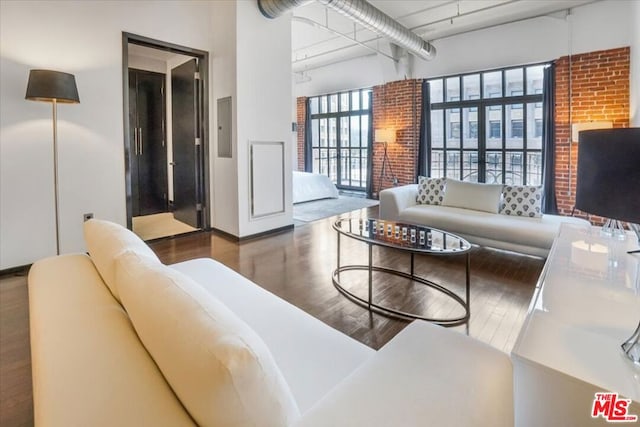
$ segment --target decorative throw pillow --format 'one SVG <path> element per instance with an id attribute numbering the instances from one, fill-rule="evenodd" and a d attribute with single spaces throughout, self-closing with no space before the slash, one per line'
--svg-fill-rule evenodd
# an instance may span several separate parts
<path id="1" fill-rule="evenodd" d="M 446 178 L 431 178 L 420 176 L 418 180 L 418 195 L 416 199 L 418 204 L 422 204 L 441 205 L 444 197 Z"/>
<path id="2" fill-rule="evenodd" d="M 498 213 L 503 189 L 502 185 L 466 182 L 460 181 L 451 178 L 447 180 L 446 191 L 442 205 L 445 206 L 455 207 L 492 213 Z"/>
<path id="3" fill-rule="evenodd" d="M 543 191 L 542 187 L 536 186 L 509 186 L 505 185 L 503 188 L 503 199 L 500 214 L 515 216 L 519 216 L 537 218 L 542 216 L 541 205 Z"/>

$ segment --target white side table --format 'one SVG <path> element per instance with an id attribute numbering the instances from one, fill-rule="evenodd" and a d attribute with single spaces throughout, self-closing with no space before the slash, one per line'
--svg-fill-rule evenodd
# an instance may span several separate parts
<path id="1" fill-rule="evenodd" d="M 621 343 L 631 335 L 640 320 L 640 255 L 630 255 L 625 252 L 638 247 L 637 238 L 629 232 L 627 241 L 618 241 L 600 236 L 600 228 L 563 224 L 542 272 L 523 327 L 512 352 L 514 371 L 515 415 L 517 426 L 573 426 L 610 425 L 602 418 L 592 419 L 591 414 L 595 392 L 611 391 L 633 400 L 628 412 L 640 416 L 640 369 L 624 357 L 620 348 Z"/>

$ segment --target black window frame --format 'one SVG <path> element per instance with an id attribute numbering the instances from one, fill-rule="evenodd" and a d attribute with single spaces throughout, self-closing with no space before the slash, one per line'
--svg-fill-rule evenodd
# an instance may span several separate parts
<path id="1" fill-rule="evenodd" d="M 542 90 L 536 88 L 533 93 L 528 93 L 527 72 L 529 68 L 550 65 L 544 62 L 478 71 L 474 72 L 436 77 L 427 79 L 428 83 L 437 81 L 442 88 L 443 97 L 441 102 L 432 102 L 426 116 L 427 125 L 425 158 L 419 160 L 426 163 L 424 170 L 432 177 L 433 156 L 437 154 L 440 161 L 437 169 L 441 176 L 452 176 L 462 180 L 469 178 L 474 182 L 487 182 L 487 172 L 488 158 L 498 154 L 501 161 L 500 184 L 513 183 L 513 173 L 520 175 L 515 185 L 530 185 L 529 166 L 539 169 L 537 165 L 544 163 L 542 148 L 527 147 L 527 141 L 538 137 L 535 125 L 533 135 L 527 135 L 530 119 L 536 121 L 535 117 L 528 118 L 528 104 L 542 105 L 543 99 Z M 448 147 L 448 142 L 451 123 L 447 121 L 447 111 L 458 110 L 461 119 L 464 108 L 477 111 L 477 146 L 465 147 L 463 137 L 452 147 Z M 472 99 L 447 101 L 447 81 L 455 78 L 459 79 L 457 85 L 462 90 L 465 76 L 478 75 L 480 80 L 480 99 Z M 501 120 L 495 120 L 500 126 L 501 149 L 487 148 L 488 128 L 488 111 L 501 111 Z M 443 146 L 433 148 L 432 143 L 432 134 L 431 119 L 434 111 L 442 114 L 442 133 Z M 522 93 L 510 89 L 507 94 L 506 77 L 508 70 L 522 69 Z M 521 122 L 521 130 L 515 138 L 522 139 L 522 147 L 507 148 L 508 135 L 506 126 L 511 126 L 514 120 Z M 484 74 L 501 72 L 501 93 L 496 97 L 497 91 L 485 88 Z M 465 153 L 468 159 L 478 158 L 478 172 L 466 173 L 470 171 L 465 168 Z M 507 169 L 507 158 L 512 165 L 511 160 L 516 159 L 513 155 L 518 153 L 521 170 Z M 520 119 L 507 118 L 507 105 L 516 110 L 522 110 Z M 460 163 L 451 171 L 450 153 L 459 152 Z M 536 178 L 535 185 L 542 185 L 542 177 L 541 173 L 534 172 Z M 464 135 L 467 123 L 460 119 L 460 135 Z M 540 158 L 539 163 L 535 157 L 539 154 Z"/>
<path id="2" fill-rule="evenodd" d="M 368 191 L 368 185 L 371 168 L 372 126 L 373 117 L 372 104 L 373 92 L 371 88 L 362 88 L 329 93 L 307 98 L 308 119 L 305 124 L 306 128 L 305 148 L 308 154 L 305 160 L 305 170 L 310 172 L 321 173 L 324 167 L 320 163 L 326 160 L 326 174 L 338 189 L 357 192 Z M 314 120 L 318 120 L 318 129 L 324 121 L 327 125 L 327 140 L 326 145 L 321 145 L 318 134 L 318 145 L 314 145 L 313 128 Z M 353 168 L 355 159 L 359 165 L 360 173 L 360 180 L 354 180 L 350 171 L 345 179 L 342 179 L 342 160 L 346 157 L 346 164 L 349 169 Z M 359 117 L 360 126 L 359 145 L 352 148 L 351 141 L 352 133 L 351 129 L 352 117 Z M 347 118 L 348 126 L 347 146 L 342 147 L 342 131 L 341 118 Z M 362 141 L 363 133 L 362 116 L 368 116 L 367 131 L 367 141 Z M 334 146 L 330 145 L 332 121 L 335 121 L 335 134 L 336 142 Z M 319 158 L 319 170 L 314 172 L 314 150 L 318 150 Z M 341 101 L 344 95 L 348 95 L 348 109 L 343 110 Z M 311 106 L 316 101 L 318 105 L 318 112 L 311 112 Z M 335 111 L 331 107 L 331 100 L 334 96 L 337 101 Z M 353 109 L 356 91 L 358 109 Z M 327 110 L 322 111 L 323 100 L 326 100 Z M 335 162 L 335 181 L 332 167 Z M 352 156 L 354 151 L 358 151 L 358 156 Z M 345 149 L 349 154 L 343 156 Z M 357 181 L 361 185 L 352 185 Z M 365 164 L 367 169 L 362 169 Z"/>

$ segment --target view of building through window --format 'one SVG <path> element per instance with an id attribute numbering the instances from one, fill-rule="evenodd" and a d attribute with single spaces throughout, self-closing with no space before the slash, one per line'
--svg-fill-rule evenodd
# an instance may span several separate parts
<path id="1" fill-rule="evenodd" d="M 311 154 L 311 172 L 326 175 L 335 183 L 338 188 L 360 190 L 366 189 L 368 172 L 368 157 L 371 137 L 370 132 L 370 107 L 371 89 L 362 89 L 313 97 L 309 98 L 307 107 L 310 115 L 309 132 L 310 138 L 307 142 L 307 148 Z"/>
<path id="2" fill-rule="evenodd" d="M 430 177 L 450 177 L 466 181 L 523 185 L 540 185 L 542 180 L 542 114 L 543 64 L 512 68 L 439 78 L 429 80 L 430 110 L 429 147 L 426 161 Z"/>

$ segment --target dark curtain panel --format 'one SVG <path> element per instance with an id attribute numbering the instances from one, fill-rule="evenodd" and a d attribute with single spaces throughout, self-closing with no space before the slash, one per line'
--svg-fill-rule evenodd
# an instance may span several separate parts
<path id="1" fill-rule="evenodd" d="M 305 102 L 306 106 L 305 113 L 304 140 L 304 166 L 306 172 L 312 172 L 312 161 L 311 138 L 311 125 L 310 102 L 310 98 L 307 98 Z"/>
<path id="2" fill-rule="evenodd" d="M 418 152 L 418 161 L 417 176 L 428 176 L 427 162 L 428 154 L 428 123 L 430 116 L 430 97 L 429 84 L 426 80 L 422 82 L 422 101 L 420 123 L 419 143 Z"/>
<path id="3" fill-rule="evenodd" d="M 374 113 L 373 110 L 373 89 L 369 98 L 369 103 L 368 110 L 370 115 L 369 118 L 369 123 L 368 136 L 369 140 L 367 143 L 367 168 L 368 172 L 366 190 L 367 198 L 372 199 L 373 197 L 373 166 L 372 168 L 373 160 L 373 135 L 374 137 L 373 122 Z"/>
<path id="4" fill-rule="evenodd" d="M 543 171 L 542 173 L 544 193 L 544 197 L 542 203 L 542 209 L 544 213 L 553 214 L 557 214 L 557 203 L 555 191 L 555 124 L 554 120 L 555 112 L 555 63 L 544 69 L 543 80 L 543 117 L 542 140 Z"/>

